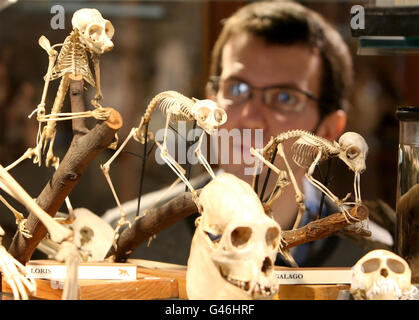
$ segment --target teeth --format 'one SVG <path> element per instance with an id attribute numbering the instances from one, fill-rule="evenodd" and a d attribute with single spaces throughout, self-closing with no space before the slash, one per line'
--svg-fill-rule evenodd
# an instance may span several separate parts
<path id="1" fill-rule="evenodd" d="M 236 286 L 245 291 L 250 295 L 257 295 L 255 294 L 266 296 L 271 295 L 277 293 L 278 289 L 277 287 L 273 287 L 262 285 L 258 282 L 252 280 L 250 281 L 243 281 L 234 279 L 229 276 L 225 276 L 224 278 L 230 283 Z"/>

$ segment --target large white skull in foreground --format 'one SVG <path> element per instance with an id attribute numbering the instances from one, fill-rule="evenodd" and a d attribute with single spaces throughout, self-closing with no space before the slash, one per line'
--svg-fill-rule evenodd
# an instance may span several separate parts
<path id="1" fill-rule="evenodd" d="M 258 197 L 249 184 L 230 174 L 223 174 L 212 181 L 202 189 L 199 198 L 199 202 L 202 208 L 201 216 L 197 220 L 197 227 L 192 242 L 187 271 L 187 293 L 189 299 L 270 299 L 279 291 L 279 285 L 273 267 L 281 240 L 281 230 L 279 225 L 266 215 Z"/>
<path id="2" fill-rule="evenodd" d="M 417 289 L 411 283 L 411 271 L 406 261 L 399 256 L 387 250 L 378 249 L 369 252 L 358 261 L 352 269 L 353 273 L 351 286 L 350 290 L 355 299 L 362 300 L 362 299 L 375 300 L 388 300 L 411 299 L 416 295 Z"/>

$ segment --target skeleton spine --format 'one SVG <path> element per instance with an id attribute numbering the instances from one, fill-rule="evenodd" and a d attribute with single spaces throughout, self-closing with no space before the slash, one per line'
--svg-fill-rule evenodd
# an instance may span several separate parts
<path id="1" fill-rule="evenodd" d="M 289 139 L 294 138 L 301 138 L 308 137 L 318 144 L 320 146 L 326 151 L 330 154 L 334 154 L 339 153 L 340 149 L 336 142 L 332 142 L 324 138 L 315 135 L 307 131 L 303 130 L 297 130 L 291 130 L 280 134 L 274 138 L 273 142 L 275 146 Z"/>
<path id="2" fill-rule="evenodd" d="M 175 120 L 181 120 L 189 121 L 193 120 L 193 118 L 190 110 L 193 104 L 192 100 L 175 91 L 166 91 L 156 95 L 150 102 L 141 120 L 142 125 L 146 125 L 150 122 L 152 113 L 154 112 L 156 108 L 160 106 L 161 109 L 164 114 L 167 114 L 174 111 L 174 107 L 177 106 L 176 111 L 180 111 L 173 115 Z"/>

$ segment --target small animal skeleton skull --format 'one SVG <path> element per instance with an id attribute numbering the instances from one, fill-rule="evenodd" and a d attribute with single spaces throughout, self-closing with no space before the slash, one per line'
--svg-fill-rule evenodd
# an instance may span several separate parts
<path id="1" fill-rule="evenodd" d="M 195 103 L 192 108 L 192 113 L 197 121 L 198 125 L 204 129 L 210 135 L 215 133 L 218 128 L 226 122 L 227 118 L 226 112 L 221 108 L 213 101 L 208 99 L 203 100 L 199 100 L 195 99 Z"/>
<path id="2" fill-rule="evenodd" d="M 406 261 L 399 256 L 387 250 L 378 249 L 371 251 L 364 256 L 356 263 L 352 269 L 353 273 L 351 286 L 350 290 L 356 300 L 391 300 L 412 299 L 417 292 L 416 287 L 411 284 L 411 271 Z"/>
<path id="3" fill-rule="evenodd" d="M 366 142 L 362 136 L 357 133 L 353 132 L 345 132 L 340 138 L 338 142 L 343 151 L 339 156 L 340 159 L 346 163 L 351 170 L 357 173 L 362 173 L 366 168 L 365 162 L 368 150 L 368 146 Z"/>
<path id="4" fill-rule="evenodd" d="M 192 242 L 187 272 L 187 291 L 189 299 L 270 299 L 279 291 L 279 285 L 274 273 L 273 265 L 281 242 L 281 229 L 277 223 L 266 215 L 259 199 L 249 184 L 230 174 L 224 174 L 217 177 L 203 188 L 199 196 L 202 216 L 197 219 L 197 227 Z"/>
<path id="5" fill-rule="evenodd" d="M 114 28 L 111 22 L 103 18 L 100 12 L 96 9 L 85 8 L 76 11 L 73 15 L 72 22 L 73 29 L 77 29 L 80 34 L 80 40 L 91 53 L 102 54 L 111 50 L 114 46 L 111 40 L 114 34 Z"/>

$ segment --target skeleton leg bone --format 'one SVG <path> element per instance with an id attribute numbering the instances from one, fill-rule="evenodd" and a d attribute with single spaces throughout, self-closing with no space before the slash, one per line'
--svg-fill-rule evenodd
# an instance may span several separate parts
<path id="1" fill-rule="evenodd" d="M 198 159 L 205 168 L 212 178 L 215 179 L 215 175 L 211 167 L 206 159 L 202 154 L 201 149 L 203 138 L 205 134 L 205 131 L 203 131 L 199 139 L 198 145 L 195 150 L 195 155 L 196 155 Z"/>
<path id="2" fill-rule="evenodd" d="M 45 127 L 43 128 L 41 136 L 38 142 L 36 147 L 38 154 L 37 153 L 39 164 L 41 161 L 41 150 L 44 150 L 47 144 L 49 143 L 49 148 L 47 158 L 45 162 L 47 167 L 49 166 L 51 161 L 54 166 L 54 162 L 58 160 L 53 154 L 53 143 L 55 138 L 56 130 L 56 121 L 49 121 Z M 62 108 L 66 93 L 69 87 L 69 78 L 68 74 L 62 77 L 52 109 L 51 114 L 59 113 Z M 42 121 L 44 116 L 40 116 L 37 121 Z"/>
<path id="3" fill-rule="evenodd" d="M 320 182 L 312 177 L 316 166 L 320 160 L 322 154 L 320 149 L 313 163 L 310 166 L 308 171 L 306 174 L 306 178 L 317 188 L 332 200 L 342 211 L 348 224 L 350 224 L 350 222 L 348 218 L 348 216 L 352 219 L 356 221 L 360 220 L 350 215 L 349 211 L 344 207 L 344 202 L 341 200 L 336 196 L 326 187 Z M 347 195 L 345 198 L 349 197 Z"/>
<path id="4" fill-rule="evenodd" d="M 8 171 L 12 169 L 16 166 L 21 162 L 27 159 L 29 159 L 36 155 L 35 149 L 33 148 L 28 148 L 22 156 L 8 166 L 4 168 L 6 169 L 4 170 Z"/>
<path id="5" fill-rule="evenodd" d="M 19 232 L 25 237 L 27 238 L 31 238 L 32 236 L 29 231 L 26 227 L 26 220 L 24 217 L 24 215 L 12 207 L 3 196 L 0 195 L 0 201 L 4 203 L 9 210 L 11 210 L 15 217 L 16 223 L 18 227 Z"/>
<path id="6" fill-rule="evenodd" d="M 3 274 L 3 278 L 12 290 L 13 295 L 15 300 L 22 299 L 27 300 L 28 296 L 27 291 L 32 294 L 35 294 L 36 290 L 36 284 L 34 279 L 30 279 L 26 278 L 25 273 L 25 267 L 10 255 L 4 247 L 0 244 L 0 269 Z M 4 233 L 3 229 L 0 226 L 0 234 L 3 235 Z"/>
<path id="7" fill-rule="evenodd" d="M 269 197 L 267 201 L 263 204 L 266 211 L 270 211 L 273 204 L 279 197 L 282 193 L 282 189 L 286 187 L 289 183 L 286 172 L 279 169 L 270 162 L 265 159 L 261 153 L 262 151 L 259 149 L 254 149 L 252 146 L 250 149 L 250 153 L 254 156 L 260 161 L 267 166 L 278 175 L 277 181 L 274 188 Z M 255 170 L 258 170 L 257 165 Z M 255 172 L 255 176 L 256 174 L 258 172 Z"/>
<path id="8" fill-rule="evenodd" d="M 111 164 L 122 151 L 130 140 L 136 133 L 136 128 L 133 128 L 125 140 L 120 147 L 112 156 L 106 163 L 100 166 L 103 173 L 106 179 L 111 190 L 118 207 L 120 211 L 121 217 L 119 221 L 115 230 L 114 237 L 114 246 L 116 249 L 116 242 L 118 238 L 119 230 L 122 226 L 126 224 L 131 225 L 129 221 L 126 220 L 126 214 L 122 208 L 122 206 L 118 197 L 109 174 Z"/>
<path id="9" fill-rule="evenodd" d="M 296 193 L 296 201 L 298 206 L 298 210 L 296 219 L 293 227 L 292 230 L 294 230 L 298 227 L 302 217 L 306 209 L 304 201 L 304 196 L 300 189 L 299 188 L 296 180 L 292 170 L 286 158 L 284 150 L 283 145 L 282 143 L 279 143 L 277 147 L 278 152 L 281 157 L 282 157 L 287 168 L 288 174 L 292 184 Z"/>

